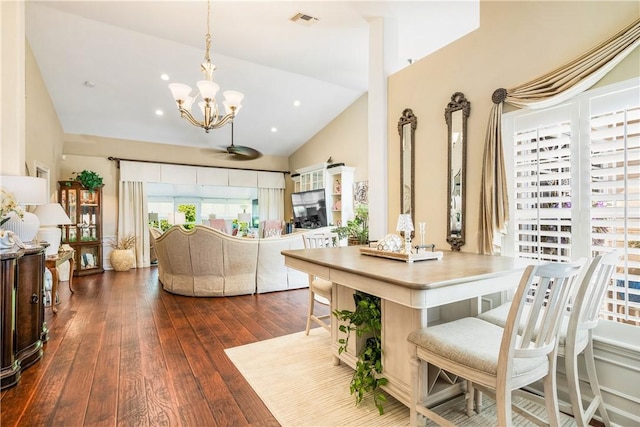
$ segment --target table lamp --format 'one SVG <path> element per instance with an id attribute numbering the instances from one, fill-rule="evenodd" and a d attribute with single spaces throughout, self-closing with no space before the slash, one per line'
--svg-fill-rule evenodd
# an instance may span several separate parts
<path id="1" fill-rule="evenodd" d="M 405 244 L 404 251 L 407 255 L 411 253 L 411 233 L 414 229 L 411 216 L 410 214 L 400 214 L 398 218 L 397 226 L 396 230 L 404 233 L 404 238 Z"/>
<path id="2" fill-rule="evenodd" d="M 237 217 L 239 223 L 240 222 L 246 222 L 248 226 L 251 226 L 252 220 L 252 218 L 251 213 L 250 213 L 242 212 L 244 213 L 239 213 Z"/>
<path id="3" fill-rule="evenodd" d="M 39 219 L 40 225 L 37 235 L 38 240 L 47 241 L 50 245 L 46 250 L 46 256 L 57 255 L 61 242 L 62 230 L 57 225 L 68 225 L 72 224 L 70 219 L 62 207 L 59 203 L 49 203 L 47 204 L 37 206 L 34 213 Z"/>
<path id="4" fill-rule="evenodd" d="M 180 225 L 185 224 L 186 220 L 185 213 L 183 212 L 173 212 L 168 214 L 168 223 L 172 225 Z"/>

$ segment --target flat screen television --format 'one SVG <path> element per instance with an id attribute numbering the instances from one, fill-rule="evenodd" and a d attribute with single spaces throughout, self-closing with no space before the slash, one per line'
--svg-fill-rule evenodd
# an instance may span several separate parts
<path id="1" fill-rule="evenodd" d="M 326 202 L 324 189 L 317 189 L 292 194 L 292 204 L 294 216 L 294 227 L 299 228 L 312 229 L 327 226 Z"/>

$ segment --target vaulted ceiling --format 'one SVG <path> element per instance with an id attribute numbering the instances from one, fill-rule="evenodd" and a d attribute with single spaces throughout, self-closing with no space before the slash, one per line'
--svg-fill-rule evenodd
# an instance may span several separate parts
<path id="1" fill-rule="evenodd" d="M 369 21 L 376 18 L 385 18 L 385 34 L 392 42 L 385 54 L 390 56 L 391 74 L 475 29 L 479 23 L 479 1 L 214 1 L 211 5 L 212 62 L 219 68 L 213 80 L 224 90 L 236 90 L 245 94 L 242 108 L 235 120 L 235 144 L 253 147 L 268 155 L 289 156 L 368 90 Z M 26 28 L 27 36 L 64 131 L 71 134 L 84 134 L 176 145 L 223 148 L 231 143 L 229 126 L 206 133 L 180 117 L 167 85 L 170 81 L 184 83 L 194 88 L 196 81 L 201 80 L 200 65 L 203 61 L 207 20 L 207 3 L 203 1 L 30 1 L 26 5 Z M 313 19 L 290 20 L 299 12 Z M 160 78 L 162 73 L 169 75 L 169 82 Z"/>

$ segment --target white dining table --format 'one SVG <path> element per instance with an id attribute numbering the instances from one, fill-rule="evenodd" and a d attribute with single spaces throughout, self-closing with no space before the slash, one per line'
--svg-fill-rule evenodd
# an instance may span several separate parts
<path id="1" fill-rule="evenodd" d="M 481 308 L 481 296 L 514 289 L 517 285 L 523 271 L 532 261 L 509 257 L 493 256 L 443 250 L 443 259 L 419 261 L 411 263 L 361 254 L 359 246 L 333 248 L 289 250 L 282 251 L 286 266 L 333 282 L 331 310 L 354 310 L 353 294 L 357 290 L 380 298 L 382 314 L 382 375 L 389 380 L 384 390 L 407 406 L 410 402 L 411 384 L 409 357 L 409 346 L 406 339 L 410 332 L 437 322 L 448 321 L 461 316 L 459 312 L 460 304 L 466 309 L 465 315 L 477 315 Z M 437 403 L 460 393 L 461 387 L 456 379 L 434 367 L 424 371 L 429 386 L 427 403 Z M 343 362 L 354 368 L 359 346 L 357 340 L 352 339 L 346 352 L 338 354 L 339 324 L 332 317 L 331 328 L 331 350 L 336 363 Z M 441 309 L 457 302 L 456 310 Z"/>

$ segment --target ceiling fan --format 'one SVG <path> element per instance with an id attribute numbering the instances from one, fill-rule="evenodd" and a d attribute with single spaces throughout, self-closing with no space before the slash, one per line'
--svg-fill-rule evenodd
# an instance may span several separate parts
<path id="1" fill-rule="evenodd" d="M 262 153 L 255 149 L 250 147 L 244 146 L 234 145 L 234 123 L 235 122 L 231 121 L 231 144 L 224 149 L 220 150 L 216 150 L 216 152 L 221 153 L 225 153 L 229 154 L 231 160 L 253 160 L 262 157 Z"/>

